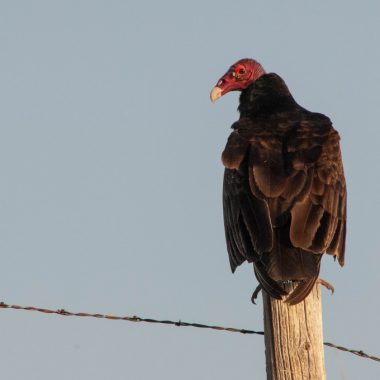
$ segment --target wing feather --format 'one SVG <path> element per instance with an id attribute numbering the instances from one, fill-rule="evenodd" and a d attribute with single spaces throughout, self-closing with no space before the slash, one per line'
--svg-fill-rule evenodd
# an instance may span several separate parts
<path id="1" fill-rule="evenodd" d="M 345 239 L 343 233 L 346 220 L 346 205 L 344 200 L 346 197 L 346 188 L 339 144 L 339 134 L 331 127 L 322 145 L 321 153 L 314 165 L 315 168 L 310 191 L 303 201 L 295 203 L 291 210 L 292 218 L 290 230 L 290 235 L 292 243 L 297 247 L 317 253 L 322 253 L 326 252 L 330 254 L 338 257 L 340 263 L 342 262 L 340 258 L 344 258 L 344 245 L 338 242 Z"/>
<path id="2" fill-rule="evenodd" d="M 310 292 L 318 276 L 321 256 L 324 252 L 337 257 L 340 264 L 344 263 L 346 224 L 346 189 L 339 143 L 339 134 L 333 129 L 329 118 L 303 110 L 302 117 L 298 114 L 293 117 L 304 119 L 300 122 L 292 123 L 289 115 L 274 128 L 266 122 L 244 118 L 235 123 L 222 157 L 225 168 L 223 195 L 225 231 L 232 272 L 244 261 L 253 262 L 257 279 L 263 287 L 272 297 L 280 298 L 286 293 L 276 281 L 281 280 L 300 280 L 301 282 L 287 301 L 292 304 L 302 301 Z"/>

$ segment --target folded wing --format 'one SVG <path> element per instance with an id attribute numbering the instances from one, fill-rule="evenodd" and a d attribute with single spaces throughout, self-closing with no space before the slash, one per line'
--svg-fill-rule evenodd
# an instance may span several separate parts
<path id="1" fill-rule="evenodd" d="M 224 216 L 227 246 L 232 270 L 246 260 L 255 263 L 256 276 L 263 287 L 272 297 L 280 298 L 284 293 L 276 281 L 281 280 L 304 280 L 304 290 L 298 289 L 297 303 L 306 297 L 318 276 L 320 256 L 325 252 L 337 257 L 342 266 L 344 262 L 344 248 L 346 224 L 346 189 L 339 144 L 339 135 L 332 127 L 328 118 L 318 114 L 311 114 L 299 122 L 293 122 L 288 118 L 281 123 L 281 119 L 274 128 L 265 123 L 248 119 L 240 119 L 235 125 L 222 156 L 223 162 L 226 168 L 225 172 L 223 192 Z"/>

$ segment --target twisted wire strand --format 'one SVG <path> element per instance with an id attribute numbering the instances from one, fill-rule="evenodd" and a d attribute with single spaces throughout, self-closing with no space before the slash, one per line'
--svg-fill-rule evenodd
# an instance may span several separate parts
<path id="1" fill-rule="evenodd" d="M 31 311 L 49 314 L 55 314 L 63 316 L 88 317 L 101 319 L 118 320 L 133 322 L 140 322 L 173 325 L 179 327 L 190 327 L 208 329 L 231 332 L 245 334 L 265 335 L 263 331 L 259 331 L 229 327 L 224 327 L 216 325 L 210 325 L 199 323 L 189 323 L 189 322 L 166 320 L 159 320 L 151 318 L 144 318 L 136 316 L 119 316 L 108 314 L 104 314 L 81 312 L 72 312 L 62 309 L 55 310 L 31 306 L 9 305 L 3 302 L 0 302 L 0 309 L 9 309 Z M 361 350 L 351 349 L 328 342 L 324 342 L 324 345 L 330 347 L 356 355 L 361 357 L 380 362 L 380 357 L 367 354 Z"/>

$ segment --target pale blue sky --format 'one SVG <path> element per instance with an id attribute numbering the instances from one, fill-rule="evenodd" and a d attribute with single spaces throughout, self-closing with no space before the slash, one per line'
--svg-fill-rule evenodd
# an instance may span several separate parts
<path id="1" fill-rule="evenodd" d="M 216 1 L 212 2 L 146 1 L 64 1 L 0 1 L 0 118 L 1 128 L 0 151 L 0 230 L 1 258 L 0 299 L 8 303 L 93 312 L 134 315 L 262 329 L 262 305 L 252 306 L 249 298 L 257 283 L 248 264 L 231 275 L 225 246 L 221 207 L 222 169 L 220 158 L 232 122 L 237 119 L 237 93 L 228 94 L 213 106 L 208 99 L 210 89 L 231 64 L 242 57 L 254 57 L 268 70 L 282 75 L 298 102 L 309 109 L 327 114 L 340 132 L 349 191 L 347 259 L 343 270 L 329 257 L 324 257 L 322 275 L 337 289 L 333 297 L 323 290 L 325 340 L 379 355 L 379 212 L 379 65 L 380 6 L 376 2 L 318 1 Z M 73 318 L 0 310 L 1 332 L 1 371 L 3 379 L 187 379 L 265 379 L 263 337 L 144 324 Z M 379 380 L 380 364 L 326 347 L 327 378 Z"/>

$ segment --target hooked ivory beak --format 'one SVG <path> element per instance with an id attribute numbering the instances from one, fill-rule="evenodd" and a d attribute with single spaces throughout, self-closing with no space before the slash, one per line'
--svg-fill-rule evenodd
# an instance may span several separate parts
<path id="1" fill-rule="evenodd" d="M 216 87 L 213 88 L 210 94 L 210 98 L 212 102 L 214 102 L 219 98 L 222 96 L 222 89 L 216 86 Z"/>

